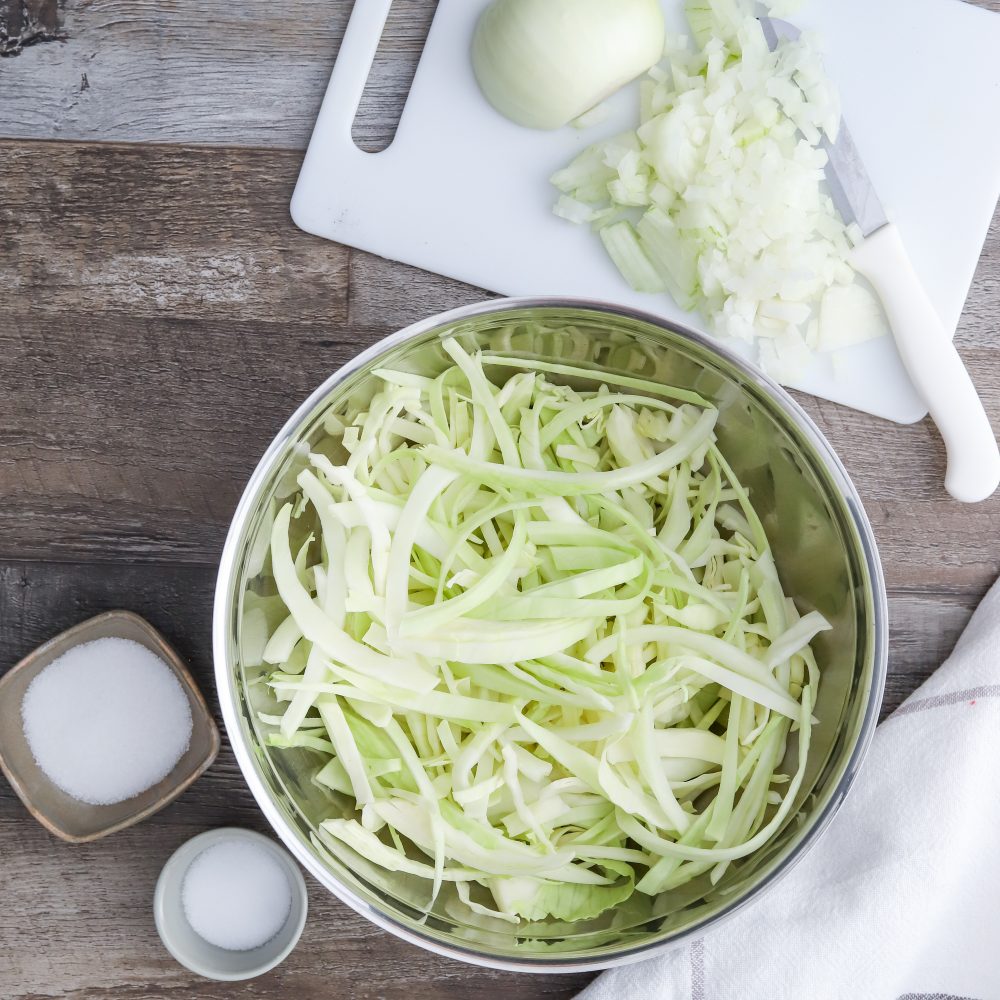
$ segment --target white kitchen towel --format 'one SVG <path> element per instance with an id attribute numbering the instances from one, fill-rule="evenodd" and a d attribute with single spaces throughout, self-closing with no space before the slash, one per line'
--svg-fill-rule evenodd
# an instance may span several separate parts
<path id="1" fill-rule="evenodd" d="M 861 773 L 831 827 L 805 858 L 761 899 L 703 937 L 655 959 L 604 973 L 577 1000 L 1000 1000 L 1000 582 L 984 600 L 950 658 L 908 701 L 879 727 Z"/>

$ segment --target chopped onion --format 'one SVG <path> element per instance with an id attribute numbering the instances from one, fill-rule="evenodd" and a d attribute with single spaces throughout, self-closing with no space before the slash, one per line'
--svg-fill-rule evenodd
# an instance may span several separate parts
<path id="1" fill-rule="evenodd" d="M 429 906 L 443 886 L 456 885 L 447 905 L 504 921 L 589 919 L 639 893 L 658 894 L 706 874 L 716 883 L 729 864 L 765 846 L 792 815 L 808 760 L 818 673 L 809 643 L 830 625 L 815 611 L 801 617 L 783 593 L 760 518 L 714 442 L 717 411 L 695 394 L 631 378 L 497 354 L 472 355 L 450 338 L 442 346 L 455 363 L 435 378 L 381 370 L 382 387 L 361 410 L 341 408 L 298 479 L 301 492 L 283 502 L 270 530 L 270 565 L 282 610 L 268 617 L 264 681 L 277 700 L 259 714 L 272 748 L 317 756 L 313 781 L 358 807 L 352 816 L 334 801 L 313 842 L 323 851 L 349 847 L 377 866 L 427 879 Z M 634 252 L 635 232 L 621 229 L 623 253 Z M 788 774 L 781 764 L 790 742 L 798 749 Z M 550 380 L 558 372 L 578 389 Z"/>
<path id="2" fill-rule="evenodd" d="M 872 292 L 861 284 L 846 285 L 836 285 L 827 290 L 821 302 L 818 322 L 815 329 L 816 334 L 815 343 L 809 344 L 816 350 L 827 352 L 851 347 L 883 335 L 886 321 L 881 304 Z"/>
<path id="3" fill-rule="evenodd" d="M 823 136 L 834 139 L 840 122 L 839 100 L 810 38 L 783 42 L 771 53 L 748 0 L 687 0 L 686 11 L 699 51 L 691 52 L 684 37 L 667 40 L 668 65 L 654 68 L 641 87 L 641 123 L 638 130 L 592 146 L 551 180 L 562 193 L 556 208 L 557 215 L 598 229 L 608 253 L 632 288 L 645 292 L 668 292 L 684 310 L 699 310 L 720 337 L 757 346 L 762 367 L 781 381 L 795 381 L 809 363 L 812 349 L 833 351 L 888 332 L 878 303 L 857 280 L 847 260 L 857 235 L 837 214 L 825 186 Z"/>
<path id="4" fill-rule="evenodd" d="M 495 108 L 516 123 L 533 128 L 556 129 L 582 117 L 617 90 L 649 69 L 662 57 L 665 32 L 660 0 L 494 0 L 480 17 L 473 40 L 472 57 L 474 70 L 482 91 Z M 595 124 L 596 116 L 580 124 Z"/>

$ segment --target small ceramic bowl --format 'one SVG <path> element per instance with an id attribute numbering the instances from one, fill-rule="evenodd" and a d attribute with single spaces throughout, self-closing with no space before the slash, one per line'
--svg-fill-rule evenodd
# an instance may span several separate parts
<path id="1" fill-rule="evenodd" d="M 169 858 L 159 876 L 154 895 L 154 918 L 162 943 L 179 963 L 200 976 L 219 981 L 239 981 L 259 976 L 280 964 L 296 946 L 304 927 L 308 908 L 307 888 L 300 869 L 287 851 L 268 837 L 247 829 L 231 827 L 207 831 L 186 842 Z M 191 864 L 203 852 L 221 841 L 243 840 L 268 850 L 281 865 L 287 875 L 292 898 L 290 910 L 284 925 L 272 939 L 257 948 L 245 951 L 234 951 L 220 948 L 206 941 L 192 928 L 184 913 L 181 892 L 185 876 Z"/>
<path id="2" fill-rule="evenodd" d="M 220 749 L 219 731 L 195 682 L 179 655 L 149 623 L 131 612 L 116 610 L 91 618 L 54 637 L 17 664 L 0 679 L 0 768 L 31 814 L 52 833 L 71 843 L 85 843 L 118 831 L 151 816 L 174 799 L 210 766 Z M 29 684 L 43 669 L 76 645 L 109 637 L 122 638 L 138 642 L 160 657 L 173 670 L 189 700 L 193 725 L 190 745 L 172 771 L 162 780 L 137 796 L 111 805 L 93 805 L 77 800 L 56 786 L 37 765 L 23 731 L 21 705 Z"/>

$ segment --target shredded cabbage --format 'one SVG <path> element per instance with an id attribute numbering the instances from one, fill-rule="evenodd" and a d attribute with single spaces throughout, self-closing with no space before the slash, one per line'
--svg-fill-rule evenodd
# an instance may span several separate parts
<path id="1" fill-rule="evenodd" d="M 282 709 L 261 714 L 272 748 L 317 754 L 315 783 L 354 802 L 353 818 L 333 799 L 316 841 L 325 850 L 342 843 L 381 867 L 427 878 L 429 907 L 443 886 L 455 884 L 458 900 L 476 914 L 507 921 L 592 918 L 637 893 L 658 894 L 708 872 L 712 881 L 770 840 L 787 820 L 799 793 L 809 752 L 819 671 L 808 644 L 829 625 L 816 611 L 801 616 L 783 593 L 760 518 L 715 443 L 716 410 L 692 392 L 495 354 L 469 353 L 456 338 L 443 343 L 454 364 L 434 378 L 380 369 L 378 390 L 363 411 L 337 410 L 291 496 L 274 514 L 269 551 L 277 598 L 248 594 L 267 685 Z M 780 769 L 790 738 L 799 749 L 793 774 Z M 551 380 L 554 371 L 592 389 L 575 389 Z M 263 599 L 284 606 L 263 616 Z"/>
<path id="2" fill-rule="evenodd" d="M 699 310 L 720 337 L 756 345 L 761 366 L 781 382 L 799 379 L 815 351 L 840 350 L 889 332 L 878 301 L 866 286 L 858 283 L 848 259 L 859 233 L 841 220 L 825 187 L 823 138 L 834 140 L 841 121 L 838 93 L 825 73 L 813 39 L 783 40 L 775 52 L 770 52 L 750 0 L 687 0 L 685 8 L 697 51 L 689 50 L 687 37 L 668 38 L 665 64 L 655 67 L 641 86 L 640 128 L 593 145 L 551 179 L 560 192 L 554 213 L 572 222 L 592 225 L 624 278 L 638 292 L 669 293 L 683 310 Z"/>

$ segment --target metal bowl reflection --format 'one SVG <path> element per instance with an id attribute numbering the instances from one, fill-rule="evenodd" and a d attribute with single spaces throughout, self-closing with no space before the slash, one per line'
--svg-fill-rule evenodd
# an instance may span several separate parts
<path id="1" fill-rule="evenodd" d="M 332 375 L 294 414 L 259 462 L 236 512 L 221 561 L 215 606 L 214 647 L 218 688 L 228 735 L 249 786 L 270 823 L 299 861 L 331 892 L 380 926 L 431 951 L 472 963 L 522 971 L 561 972 L 602 968 L 642 959 L 702 932 L 758 897 L 802 856 L 831 818 L 847 792 L 875 727 L 886 672 L 887 634 L 884 584 L 871 528 L 845 470 L 815 425 L 784 391 L 742 361 L 690 331 L 634 311 L 592 303 L 545 299 L 493 301 L 426 320 L 381 342 Z M 428 914 L 425 881 L 378 868 L 345 847 L 335 857 L 318 851 L 309 838 L 322 818 L 353 813 L 352 802 L 321 789 L 310 780 L 319 760 L 310 750 L 270 750 L 256 712 L 267 700 L 264 686 L 249 683 L 260 669 L 246 653 L 251 640 L 247 591 L 267 592 L 266 531 L 275 501 L 295 491 L 294 479 L 310 447 L 325 435 L 323 415 L 338 402 L 373 392 L 372 368 L 384 365 L 434 376 L 451 362 L 439 346 L 444 333 L 461 335 L 474 346 L 594 369 L 596 383 L 606 370 L 693 389 L 719 406 L 718 439 L 723 452 L 752 495 L 771 542 L 783 584 L 802 611 L 819 609 L 835 626 L 814 645 L 822 671 L 811 760 L 794 816 L 767 848 L 734 865 L 715 887 L 704 878 L 653 899 L 639 895 L 597 919 L 571 924 L 543 920 L 514 927 L 474 916 L 445 891 Z"/>

